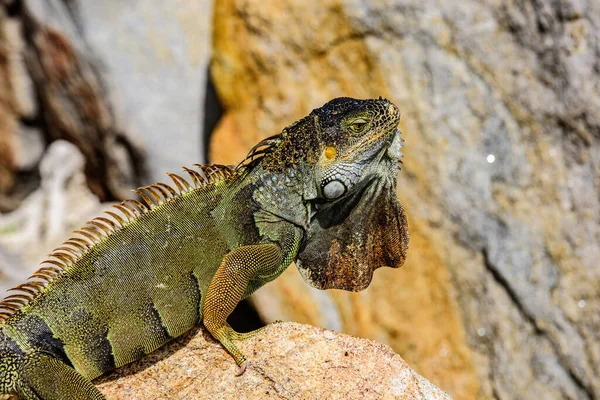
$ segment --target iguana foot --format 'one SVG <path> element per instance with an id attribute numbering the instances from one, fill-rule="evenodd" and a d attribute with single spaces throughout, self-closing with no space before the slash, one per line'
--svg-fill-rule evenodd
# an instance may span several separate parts
<path id="1" fill-rule="evenodd" d="M 232 334 L 231 339 L 233 340 L 237 340 L 242 341 L 253 337 L 265 330 L 269 326 L 274 324 L 278 324 L 284 322 L 281 320 L 275 320 L 267 325 L 249 332 L 241 332 L 243 333 L 237 332 L 232 330 Z"/>
<path id="2" fill-rule="evenodd" d="M 233 342 L 236 340 L 242 340 L 256 335 L 260 330 L 241 334 L 234 331 L 227 322 L 227 318 L 242 298 L 251 280 L 259 276 L 270 276 L 278 271 L 279 267 L 284 265 L 283 255 L 280 245 L 273 243 L 253 245 L 239 247 L 233 250 L 225 256 L 209 285 L 203 306 L 203 323 L 213 337 L 219 341 L 232 356 L 240 368 L 238 375 L 242 374 L 245 369 L 246 358 Z"/>
<path id="3" fill-rule="evenodd" d="M 234 375 L 237 377 L 243 375 L 245 372 L 246 371 L 248 362 L 244 362 L 240 367 L 236 374 Z"/>

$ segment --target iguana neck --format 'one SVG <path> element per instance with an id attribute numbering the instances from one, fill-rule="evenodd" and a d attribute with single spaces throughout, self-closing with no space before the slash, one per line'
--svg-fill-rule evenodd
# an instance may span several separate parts
<path id="1" fill-rule="evenodd" d="M 315 164 L 318 157 L 318 150 L 321 146 L 318 124 L 312 113 L 282 130 L 272 151 L 265 155 L 264 159 L 260 163 L 263 169 L 270 173 L 285 173 L 290 170 L 294 171 L 306 167 L 310 168 Z"/>
<path id="2" fill-rule="evenodd" d="M 273 217 L 289 222 L 306 230 L 310 220 L 309 207 L 303 196 L 305 189 L 305 182 L 310 181 L 312 174 L 311 169 L 304 163 L 279 170 L 264 168 L 260 165 L 255 168 L 248 178 L 253 188 L 253 199 L 258 203 L 260 211 L 260 218 L 264 219 L 268 213 Z"/>

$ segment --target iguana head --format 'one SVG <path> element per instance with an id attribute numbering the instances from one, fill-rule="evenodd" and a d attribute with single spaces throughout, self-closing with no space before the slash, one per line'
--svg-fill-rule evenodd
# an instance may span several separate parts
<path id="1" fill-rule="evenodd" d="M 322 289 L 335 288 L 356 291 L 366 288 L 372 279 L 373 271 L 381 266 L 398 267 L 403 264 L 408 246 L 408 229 L 403 209 L 396 196 L 396 180 L 400 162 L 402 142 L 398 128 L 400 113 L 397 107 L 386 99 L 360 100 L 349 98 L 337 98 L 316 109 L 309 115 L 284 129 L 281 134 L 265 139 L 251 150 L 243 165 L 257 172 L 255 198 L 261 205 L 261 210 L 305 227 L 306 231 L 297 259 L 297 265 L 304 279 L 313 286 Z M 306 222 L 306 214 L 290 204 L 305 204 L 310 212 L 310 220 Z"/>
<path id="2" fill-rule="evenodd" d="M 319 199 L 329 201 L 342 197 L 358 184 L 381 168 L 385 169 L 397 163 L 399 154 L 393 154 L 391 160 L 381 159 L 391 156 L 385 151 L 396 139 L 396 149 L 401 147 L 398 127 L 400 112 L 394 104 L 385 99 L 371 100 L 360 100 L 348 98 L 337 98 L 312 112 L 317 128 L 318 141 L 320 145 L 316 152 L 315 172 L 316 186 L 314 191 L 307 190 L 304 195 L 307 200 Z"/>
<path id="3" fill-rule="evenodd" d="M 404 263 L 408 242 L 408 229 L 403 209 L 396 196 L 396 181 L 402 140 L 398 128 L 400 112 L 394 104 L 385 99 L 359 100 L 348 98 L 338 98 L 313 111 L 297 128 L 312 136 L 305 159 L 312 173 L 307 174 L 303 194 L 305 199 L 311 206 L 312 214 L 305 240 L 299 254 L 297 264 L 302 275 L 309 284 L 321 289 L 334 288 L 356 291 L 366 288 L 372 279 L 373 271 L 381 266 L 398 267 Z M 293 125 L 290 134 L 295 134 Z"/>

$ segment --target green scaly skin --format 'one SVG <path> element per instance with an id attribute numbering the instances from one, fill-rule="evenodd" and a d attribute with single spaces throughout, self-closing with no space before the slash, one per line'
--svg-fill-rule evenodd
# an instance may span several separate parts
<path id="1" fill-rule="evenodd" d="M 187 170 L 192 184 L 173 174 L 175 189 L 160 183 L 138 190 L 146 204 L 128 200 L 103 216 L 89 222 L 77 235 L 55 250 L 33 277 L 0 303 L 0 393 L 16 394 L 24 399 L 104 399 L 90 380 L 140 358 L 202 322 L 214 337 L 219 340 L 239 365 L 241 374 L 246 367 L 246 359 L 234 343 L 249 335 L 234 332 L 225 321 L 238 302 L 281 274 L 295 260 L 304 279 L 314 287 L 362 290 L 369 284 L 374 270 L 380 266 L 399 267 L 404 261 L 408 243 L 408 232 L 402 207 L 394 195 L 402 140 L 397 129 L 400 113 L 388 100 L 361 100 L 337 98 L 255 147 L 238 167 L 198 166 L 200 170 Z"/>

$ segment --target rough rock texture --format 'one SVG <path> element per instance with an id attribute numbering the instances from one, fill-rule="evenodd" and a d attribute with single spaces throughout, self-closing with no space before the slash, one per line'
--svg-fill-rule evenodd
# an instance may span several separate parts
<path id="1" fill-rule="evenodd" d="M 359 97 L 387 96 L 403 110 L 402 130 L 407 141 L 405 169 L 401 174 L 398 194 L 408 213 L 412 239 L 407 262 L 402 270 L 376 272 L 372 288 L 362 293 L 319 292 L 306 289 L 295 271 L 290 271 L 256 295 L 256 302 L 266 319 L 281 318 L 312 323 L 383 341 L 405 357 L 415 369 L 457 398 L 516 398 L 579 399 L 600 398 L 600 312 L 600 58 L 600 4 L 596 1 L 495 1 L 388 0 L 384 1 L 350 0 L 255 2 L 247 0 L 219 0 L 216 4 L 213 76 L 226 113 L 212 141 L 212 162 L 235 162 L 255 140 L 271 134 L 333 97 L 344 95 Z"/>
<path id="2" fill-rule="evenodd" d="M 96 383 L 109 400 L 160 399 L 352 399 L 449 399 L 447 395 L 418 374 L 387 346 L 365 339 L 361 339 L 300 324 L 284 323 L 268 327 L 260 334 L 240 343 L 240 349 L 250 357 L 251 363 L 243 377 L 235 377 L 237 366 L 218 343 L 205 330 L 199 330 L 173 342 L 139 362 L 122 368 L 110 375 L 99 379 Z"/>

